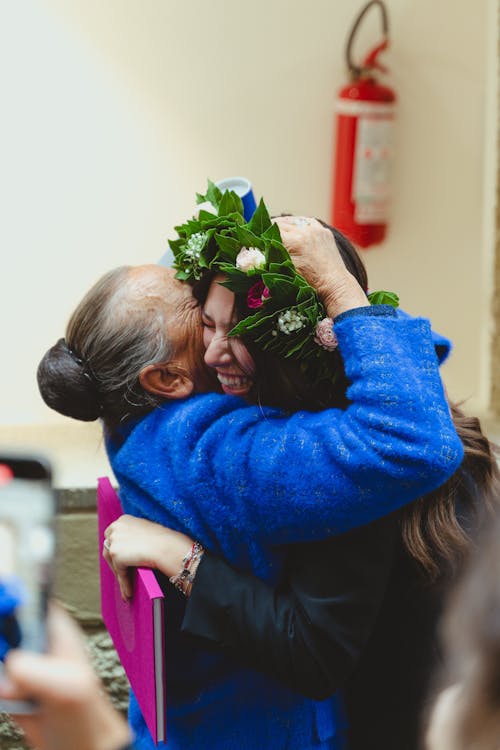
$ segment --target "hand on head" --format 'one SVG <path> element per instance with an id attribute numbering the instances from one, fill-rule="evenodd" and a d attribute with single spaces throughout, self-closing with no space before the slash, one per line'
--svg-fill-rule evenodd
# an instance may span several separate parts
<path id="1" fill-rule="evenodd" d="M 34 699 L 39 705 L 39 710 L 32 715 L 13 716 L 33 745 L 40 750 L 115 750 L 125 746 L 131 739 L 125 719 L 115 711 L 100 685 L 99 681 L 88 661 L 80 633 L 70 618 L 60 607 L 52 606 L 49 611 L 48 626 L 50 650 L 47 655 L 18 650 L 11 651 L 6 659 L 5 666 L 6 681 L 0 684 L 0 698 L 15 700 Z"/>
<path id="2" fill-rule="evenodd" d="M 330 317 L 334 317 L 344 311 L 357 307 L 368 305 L 368 301 L 362 288 L 346 267 L 340 253 L 331 230 L 325 227 L 317 219 L 291 216 L 284 216 L 273 219 L 279 227 L 283 242 L 300 274 L 316 289 L 326 308 Z"/>

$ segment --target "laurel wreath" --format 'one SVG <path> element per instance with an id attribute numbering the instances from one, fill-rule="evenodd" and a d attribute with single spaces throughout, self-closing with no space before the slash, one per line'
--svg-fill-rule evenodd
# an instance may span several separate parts
<path id="1" fill-rule="evenodd" d="M 326 316 L 326 311 L 315 290 L 297 271 L 282 241 L 279 228 L 271 219 L 267 208 L 262 198 L 250 221 L 246 222 L 240 197 L 232 191 L 222 192 L 209 179 L 206 194 L 197 194 L 197 203 L 211 205 L 213 210 L 201 208 L 198 215 L 175 227 L 178 237 L 169 242 L 175 260 L 176 278 L 194 285 L 207 272 L 224 274 L 226 278 L 222 284 L 247 302 L 249 313 L 230 331 L 229 336 L 238 336 L 281 358 L 292 358 L 301 361 L 301 370 L 315 383 L 325 379 L 332 380 L 332 352 L 319 345 L 316 335 L 317 326 Z M 399 302 L 398 294 L 386 291 L 377 291 L 367 295 L 371 304 L 387 304 L 397 308 Z M 266 290 L 259 300 L 258 289 Z M 246 263 L 241 261 L 246 254 Z"/>

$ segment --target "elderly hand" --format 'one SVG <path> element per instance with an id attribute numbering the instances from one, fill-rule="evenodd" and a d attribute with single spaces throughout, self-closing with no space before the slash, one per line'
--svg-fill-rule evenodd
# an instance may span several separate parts
<path id="1" fill-rule="evenodd" d="M 12 649 L 5 661 L 5 682 L 0 683 L 0 698 L 14 700 L 35 699 L 39 704 L 39 710 L 32 714 L 13 717 L 25 733 L 29 741 L 39 750 L 116 750 L 130 743 L 130 734 L 126 721 L 112 706 L 89 663 L 79 631 L 67 614 L 60 607 L 52 606 L 49 611 L 48 626 L 50 651 L 47 655 Z"/>
<path id="2" fill-rule="evenodd" d="M 326 308 L 329 316 L 333 318 L 344 311 L 369 304 L 364 291 L 345 266 L 334 238 L 332 232 L 315 219 L 302 217 L 285 216 L 275 218 L 274 222 L 279 226 L 283 242 L 301 275 L 316 289 Z"/>
<path id="3" fill-rule="evenodd" d="M 182 562 L 185 555 L 191 548 L 193 541 L 187 536 L 156 523 L 128 515 L 123 515 L 105 529 L 105 537 L 103 549 L 103 556 L 114 572 L 119 583 L 122 596 L 125 600 L 131 597 L 133 592 L 129 571 L 130 567 L 145 567 L 158 569 L 170 578 L 178 573 L 182 568 Z"/>

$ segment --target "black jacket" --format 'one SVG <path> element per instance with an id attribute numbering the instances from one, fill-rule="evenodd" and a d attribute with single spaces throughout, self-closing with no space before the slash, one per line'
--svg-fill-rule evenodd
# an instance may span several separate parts
<path id="1" fill-rule="evenodd" d="M 418 570 L 403 548 L 397 514 L 346 534 L 317 543 L 299 544 L 288 547 L 287 561 L 280 585 L 274 588 L 250 575 L 235 570 L 224 561 L 206 553 L 199 567 L 183 620 L 182 630 L 203 641 L 206 646 L 223 650 L 242 663 L 275 678 L 297 692 L 321 700 L 339 688 L 343 688 L 350 727 L 350 750 L 415 750 L 418 746 L 418 728 L 429 677 L 438 656 L 435 630 L 441 607 L 442 587 L 425 585 Z"/>

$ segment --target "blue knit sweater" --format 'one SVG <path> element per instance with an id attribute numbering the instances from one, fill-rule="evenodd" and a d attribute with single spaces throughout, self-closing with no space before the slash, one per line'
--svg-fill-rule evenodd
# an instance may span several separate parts
<path id="1" fill-rule="evenodd" d="M 397 317 L 383 307 L 372 307 L 338 317 L 334 326 L 350 384 L 348 395 L 351 403 L 345 411 L 334 409 L 319 413 L 301 412 L 288 417 L 274 409 L 248 406 L 240 398 L 208 393 L 162 406 L 138 421 L 130 422 L 107 445 L 110 461 L 118 481 L 124 511 L 183 531 L 235 564 L 271 581 L 279 575 L 282 555 L 276 545 L 330 536 L 372 521 L 438 487 L 458 468 L 463 456 L 462 445 L 453 427 L 438 370 L 438 363 L 428 321 Z M 338 701 L 333 699 L 318 703 L 292 693 L 261 675 L 234 667 L 223 655 L 206 653 L 188 641 L 175 626 L 179 601 L 174 595 L 167 603 L 168 681 L 168 750 L 203 748 L 222 750 L 268 748 L 299 750 L 342 747 Z M 140 750 L 153 746 L 132 695 L 130 717 Z"/>

